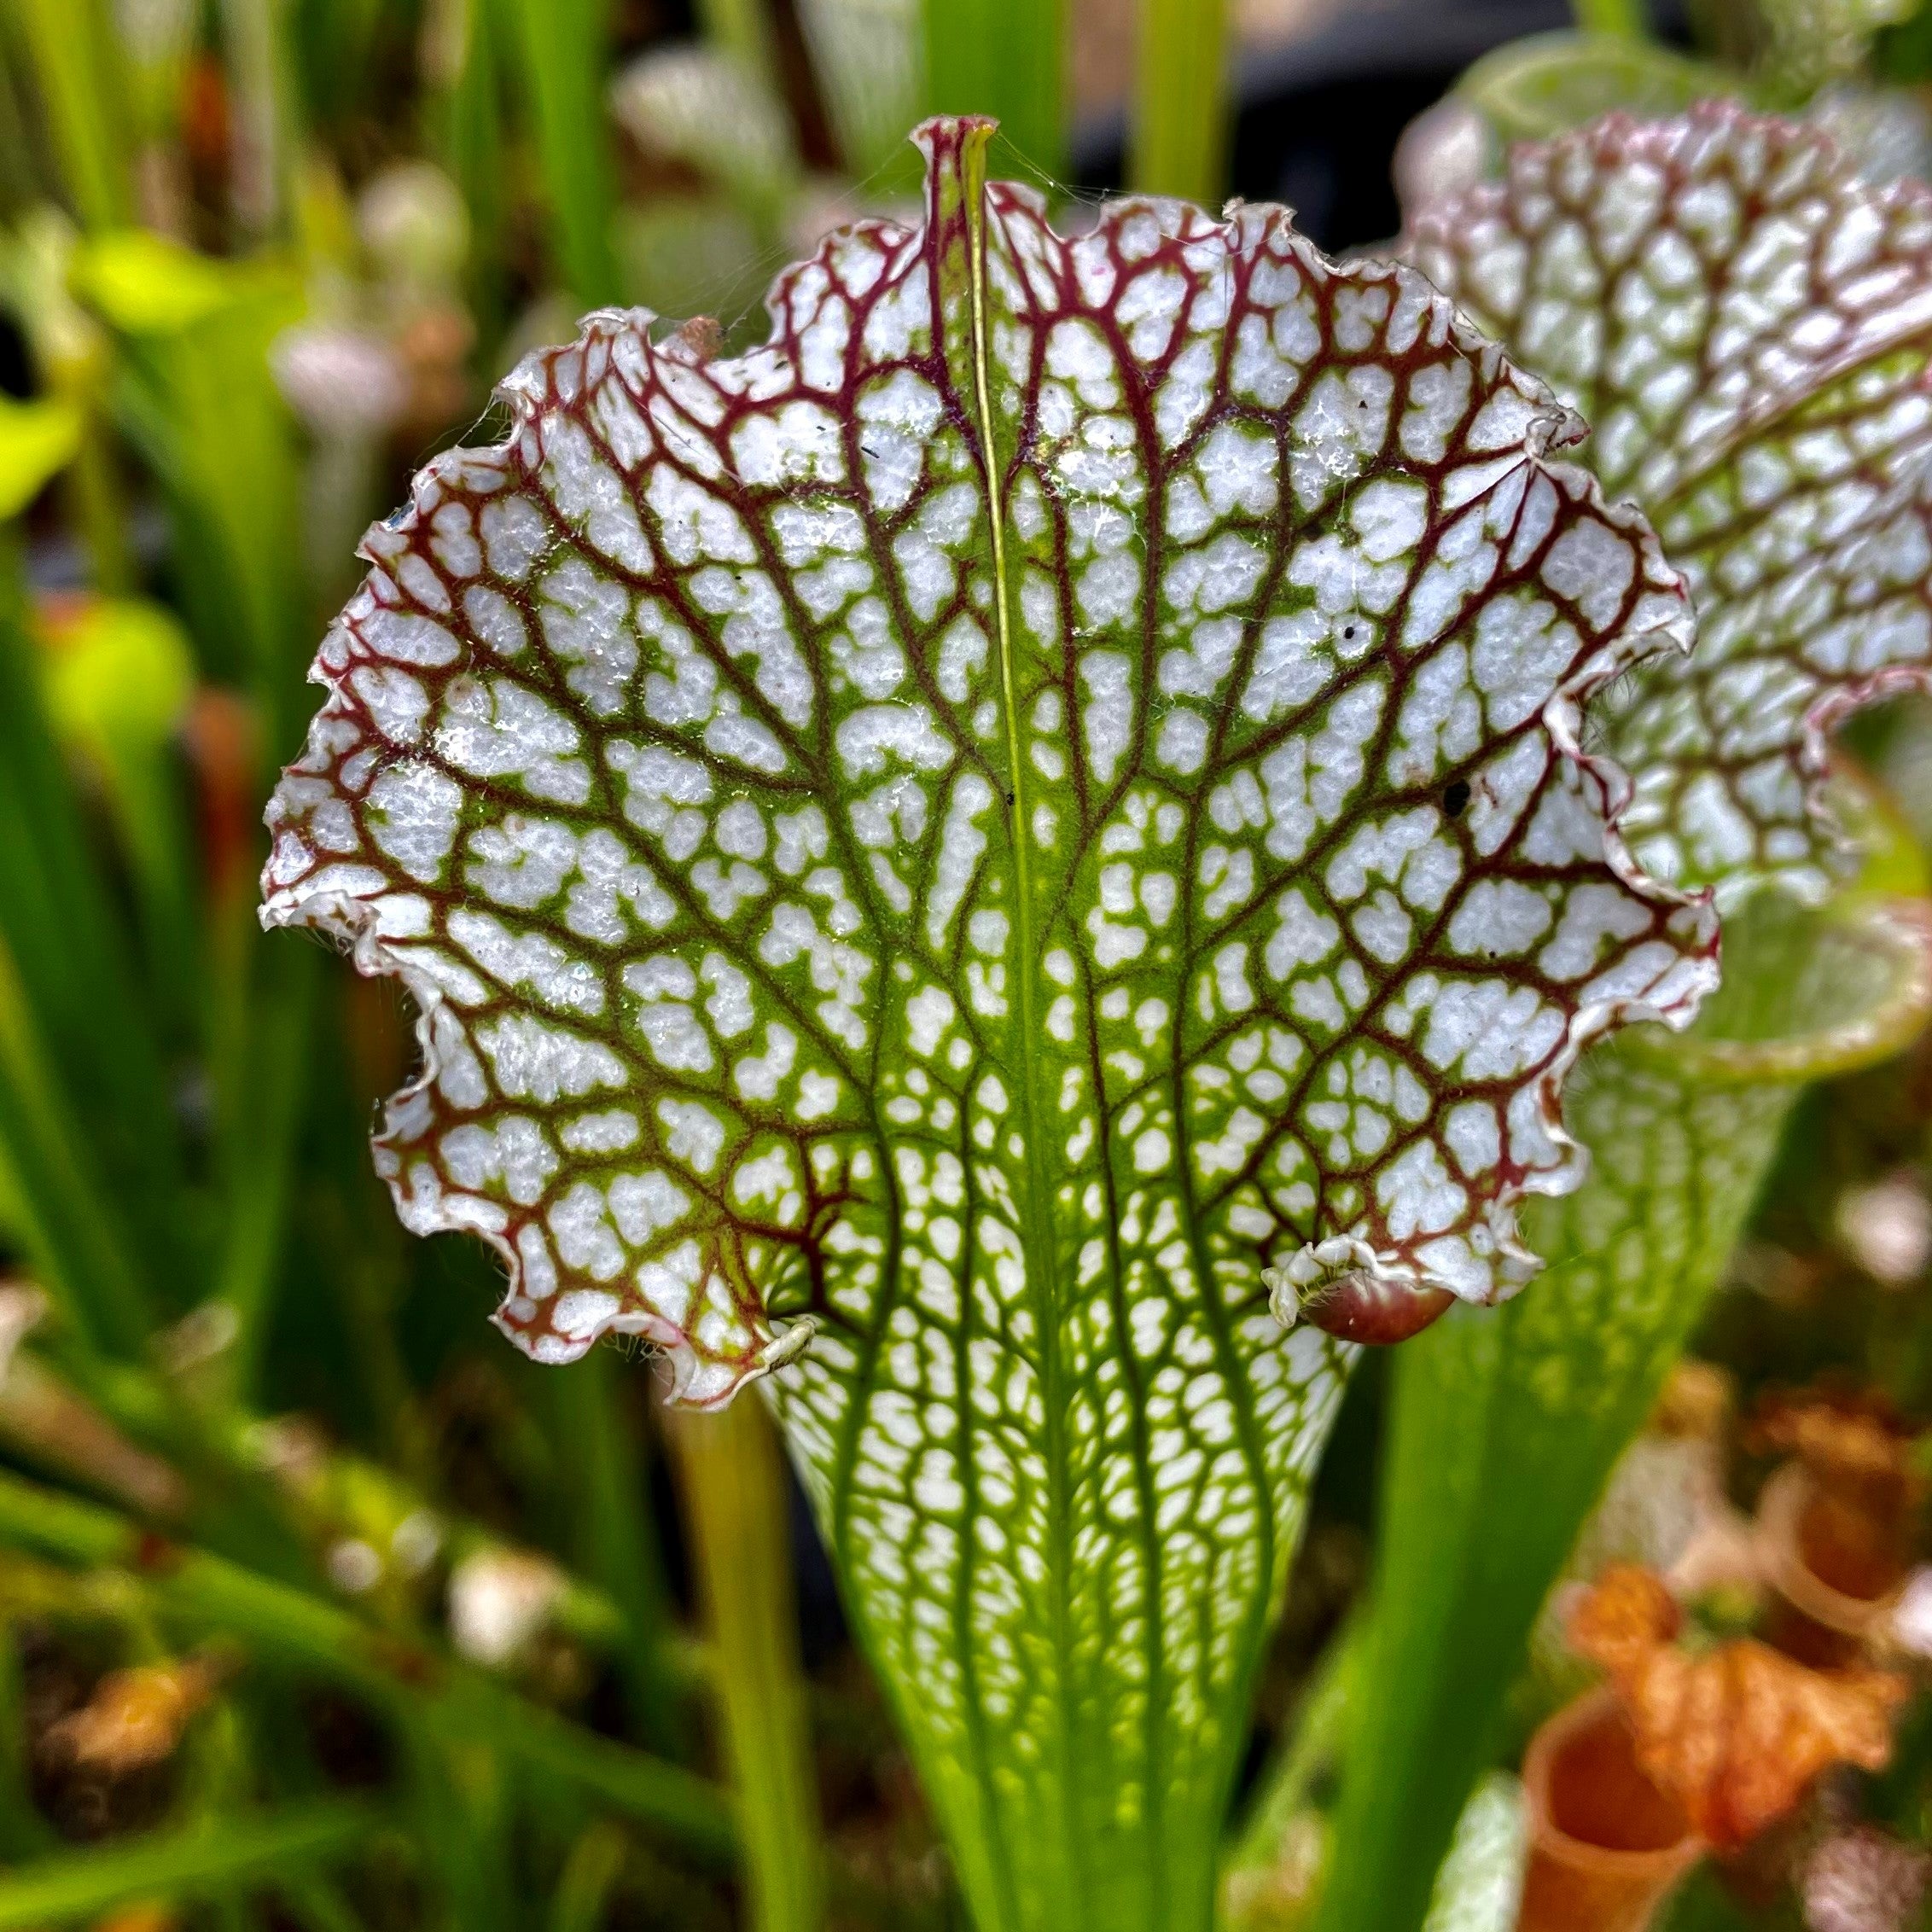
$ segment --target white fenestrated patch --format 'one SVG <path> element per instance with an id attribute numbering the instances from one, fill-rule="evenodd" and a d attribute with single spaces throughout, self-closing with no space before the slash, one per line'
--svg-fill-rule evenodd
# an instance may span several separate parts
<path id="1" fill-rule="evenodd" d="M 1873 189 L 1821 131 L 1709 103 L 1674 121 L 1638 125 L 1614 117 L 1546 145 L 1516 149 L 1505 180 L 1411 214 L 1405 251 L 1447 293 L 1590 418 L 1593 435 L 1581 453 L 1613 493 L 1636 497 L 1686 576 L 1700 614 L 1699 649 L 1690 660 L 1647 664 L 1600 708 L 1606 745 L 1635 784 L 1623 826 L 1638 860 L 1655 876 L 1712 889 L 1729 906 L 1769 882 L 1815 899 L 1842 868 L 1837 837 L 1819 799 L 1826 731 L 1849 710 L 1886 691 L 1928 683 L 1932 659 L 1932 193 L 1916 183 Z M 1604 582 L 1602 553 L 1574 536 L 1562 568 L 1580 586 Z"/>

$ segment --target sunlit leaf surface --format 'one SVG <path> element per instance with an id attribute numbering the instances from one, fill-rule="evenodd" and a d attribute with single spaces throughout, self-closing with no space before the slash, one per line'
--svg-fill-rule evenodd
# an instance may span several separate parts
<path id="1" fill-rule="evenodd" d="M 1312 1284 L 1349 1267 L 1487 1298 L 1523 1277 L 1513 1203 L 1574 1181 L 1556 1087 L 1585 1040 L 1634 1011 L 1682 1017 L 1710 977 L 1711 915 L 1644 882 L 1605 829 L 1621 777 L 1576 750 L 1581 700 L 1687 630 L 1681 589 L 1641 520 L 1544 452 L 1579 428 L 1408 269 L 1330 266 L 1268 208 L 1219 224 L 1176 204 L 1120 203 L 1077 241 L 1056 236 L 1031 190 L 982 181 L 983 125 L 931 123 L 927 223 L 857 226 L 777 284 L 769 346 L 724 361 L 701 325 L 653 342 L 640 315 L 606 314 L 509 379 L 510 440 L 439 458 L 366 548 L 375 568 L 321 651 L 327 703 L 275 799 L 266 918 L 335 934 L 365 971 L 399 973 L 423 1010 L 424 1076 L 391 1104 L 377 1156 L 410 1226 L 482 1233 L 512 1270 L 499 1321 L 539 1359 L 568 1359 L 607 1329 L 643 1335 L 670 1353 L 682 1399 L 708 1405 L 775 1366 L 779 1407 L 986 1923 L 1171 1923 L 1203 1910 L 1244 1690 L 1345 1352 L 1269 1315 L 1263 1265 Z"/>
<path id="2" fill-rule="evenodd" d="M 1634 497 L 1688 578 L 1700 620 L 1694 658 L 1647 666 L 1604 712 L 1606 748 L 1635 777 L 1638 794 L 1623 827 L 1643 864 L 1663 876 L 1713 885 L 1729 900 L 1772 876 L 1811 896 L 1829 879 L 1833 840 L 1807 794 L 1823 771 L 1823 734 L 1845 710 L 1900 682 L 1923 682 L 1932 649 L 1932 195 L 1919 183 L 1873 189 L 1818 131 L 1707 102 L 1676 120 L 1642 125 L 1613 115 L 1575 134 L 1513 153 L 1506 179 L 1423 209 L 1411 222 L 1405 252 L 1468 313 L 1586 416 L 1593 433 L 1580 451 L 1613 498 Z"/>

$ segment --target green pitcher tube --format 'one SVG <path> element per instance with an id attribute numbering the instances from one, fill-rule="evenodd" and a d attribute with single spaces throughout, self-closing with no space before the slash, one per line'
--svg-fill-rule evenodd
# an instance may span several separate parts
<path id="1" fill-rule="evenodd" d="M 1574 1196 L 1537 1203 L 1525 1217 L 1527 1238 L 1551 1265 L 1526 1293 L 1498 1311 L 1458 1308 L 1398 1354 L 1382 1489 L 1374 1600 L 1363 1669 L 1377 1694 L 1356 1702 L 1322 1923 L 1352 1932 L 1414 1932 L 1463 1803 L 1495 1745 L 1498 1715 L 1539 1610 L 1621 1452 L 1639 1429 L 1717 1283 L 1773 1159 L 1785 1120 L 1805 1084 L 1881 1060 L 1908 1042 L 1925 1020 L 1932 994 L 1926 904 L 1862 899 L 1815 914 L 1772 894 L 1728 922 L 1725 984 L 1687 1036 L 1636 1031 L 1590 1056 L 1568 1091 L 1566 1120 L 1595 1156 L 1592 1176 Z"/>

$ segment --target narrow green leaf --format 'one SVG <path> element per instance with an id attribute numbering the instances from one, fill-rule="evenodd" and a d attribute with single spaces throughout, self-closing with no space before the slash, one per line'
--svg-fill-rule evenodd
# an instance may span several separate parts
<path id="1" fill-rule="evenodd" d="M 1063 172 L 1067 116 L 1064 73 L 1068 26 L 1063 0 L 923 0 L 926 112 L 937 114 L 990 116 L 999 122 L 1003 134 L 1029 165 L 1052 176 Z"/>
<path id="2" fill-rule="evenodd" d="M 43 682 L 9 557 L 0 561 L 0 947 L 7 954 L 4 1008 L 14 1129 L 51 1135 L 44 1145 L 16 1144 L 9 1158 L 25 1187 L 33 1169 L 54 1191 L 27 1202 L 36 1217 L 38 1254 L 91 1309 L 95 1340 L 125 1352 L 142 1347 L 147 1330 L 137 1311 L 160 1305 L 148 1270 L 186 1262 L 193 1253 L 183 1213 L 186 1193 L 178 1135 L 151 1010 L 138 981 L 135 948 L 107 887 L 48 717 Z"/>
<path id="3" fill-rule="evenodd" d="M 585 1830 L 573 1845 L 553 1896 L 546 1923 L 548 1932 L 600 1932 L 605 1923 L 610 1897 L 621 1872 L 625 1850 L 623 1834 L 607 1824 L 596 1824 Z"/>
<path id="4" fill-rule="evenodd" d="M 522 1932 L 513 1919 L 516 1900 L 511 1854 L 510 1769 L 496 1742 L 479 1725 L 474 1712 L 439 1713 L 434 1721 L 411 1732 L 404 1767 L 404 1808 L 422 1857 L 425 1876 L 444 1922 L 469 1932 Z"/>
<path id="5" fill-rule="evenodd" d="M 429 152 L 437 156 L 458 189 L 469 218 L 471 244 L 466 281 L 480 331 L 486 340 L 494 339 L 503 309 L 509 196 L 505 129 L 505 44 L 511 24 L 498 0 L 478 0 L 439 15 L 443 31 L 423 38 Z"/>
<path id="6" fill-rule="evenodd" d="M 572 1725 L 540 1706 L 523 1702 L 481 1674 L 436 1655 L 405 1647 L 340 1607 L 213 1554 L 183 1545 L 156 1545 L 132 1522 L 108 1510 L 0 1474 L 0 1539 L 70 1565 L 125 1569 L 157 1614 L 194 1632 L 224 1632 L 364 1695 L 406 1725 L 419 1725 L 445 1704 L 457 1707 L 445 1721 L 484 1735 L 515 1762 L 672 1835 L 700 1856 L 728 1860 L 736 1847 L 736 1830 L 729 1801 L 714 1786 L 693 1774 Z"/>
<path id="7" fill-rule="evenodd" d="M 311 1871 L 282 1876 L 278 1888 L 283 1900 L 308 1932 L 364 1932 L 364 1922 L 345 1900 L 338 1888 L 320 1874 Z"/>
<path id="8" fill-rule="evenodd" d="M 706 1779 L 567 1723 L 540 1708 L 503 1700 L 484 1714 L 493 1742 L 523 1766 L 554 1778 L 562 1785 L 598 1800 L 625 1816 L 669 1835 L 688 1853 L 713 1864 L 730 1865 L 739 1853 L 740 1835 L 736 1810 L 729 1796 Z"/>
<path id="9" fill-rule="evenodd" d="M 187 1037 L 202 963 L 196 925 L 195 860 L 183 797 L 183 778 L 174 740 L 193 690 L 195 668 L 185 634 L 166 607 L 143 600 L 96 596 L 42 618 L 40 660 L 50 719 L 69 754 L 101 786 L 119 845 L 132 876 L 156 1016 L 176 1044 Z"/>
<path id="10" fill-rule="evenodd" d="M 61 1053 L 78 1071 L 85 1104 L 110 1095 L 128 1104 L 142 1095 L 143 1132 L 154 1128 L 161 1112 L 161 1079 L 151 1041 L 142 1046 L 125 932 L 108 894 L 50 721 L 38 647 L 26 632 L 26 614 L 0 585 L 0 921 L 42 1023 Z"/>
<path id="11" fill-rule="evenodd" d="M 616 198 L 608 115 L 602 95 L 608 55 L 606 0 L 504 0 L 515 23 L 521 74 L 534 132 L 552 224 L 552 244 L 557 271 L 580 307 L 595 307 L 622 299 L 611 236 Z"/>
<path id="12" fill-rule="evenodd" d="M 221 264 L 150 235 L 112 234 L 79 252 L 72 276 L 78 294 L 118 335 L 121 354 L 113 402 L 123 427 L 163 486 L 171 510 L 173 565 L 182 604 L 205 669 L 214 678 L 249 690 L 271 731 L 300 709 L 299 637 L 305 618 L 300 579 L 300 473 L 293 423 L 267 364 L 269 344 L 301 313 L 302 289 L 284 265 Z"/>
<path id="13" fill-rule="evenodd" d="M 584 1363 L 584 1371 L 551 1390 L 552 1423 L 564 1451 L 573 1516 L 571 1546 L 579 1571 L 604 1591 L 621 1618 L 620 1668 L 623 1674 L 638 1734 L 654 1748 L 670 1751 L 683 1730 L 677 1708 L 680 1687 L 666 1651 L 672 1616 L 648 1493 L 647 1450 L 631 1425 L 620 1399 L 622 1365 L 607 1352 L 593 1352 Z"/>
<path id="14" fill-rule="evenodd" d="M 0 1856 L 12 1864 L 44 1850 L 55 1834 L 32 1802 L 30 1766 L 31 1733 L 20 1653 L 23 1620 L 15 1617 L 0 1632 Z"/>
<path id="15" fill-rule="evenodd" d="M 268 1335 L 294 1182 L 296 1143 L 309 1085 L 321 963 L 309 956 L 264 957 L 257 951 L 246 1005 L 219 1033 L 223 1062 L 216 1067 L 223 1097 L 219 1153 L 225 1212 L 213 1275 L 212 1294 L 234 1309 L 238 1318 L 233 1369 L 238 1394 L 252 1396 Z"/>
<path id="16" fill-rule="evenodd" d="M 789 1559 L 789 1490 L 782 1455 L 769 1417 L 759 1405 L 742 1403 L 718 1414 L 680 1416 L 670 1429 L 707 1634 L 719 1663 L 714 1686 L 744 1839 L 749 1921 L 755 1932 L 816 1932 L 824 1916 L 824 1877 L 814 1766 L 806 1725 L 805 1685 L 798 1654 L 797 1614 Z"/>
<path id="17" fill-rule="evenodd" d="M 155 1313 L 146 1282 L 135 1261 L 115 1190 L 75 1117 L 35 1018 L 14 959 L 0 941 L 0 1141 L 29 1258 L 85 1347 L 128 1356 L 139 1353 L 152 1332 Z"/>
<path id="18" fill-rule="evenodd" d="M 375 1836 L 381 1822 L 374 1808 L 360 1801 L 335 1801 L 295 1806 L 259 1819 L 234 1819 L 69 1852 L 0 1874 L 0 1929 L 32 1929 L 84 1919 L 136 1900 L 206 1897 L 272 1879 L 282 1871 L 340 1858 Z"/>
<path id="19" fill-rule="evenodd" d="M 300 578 L 300 471 L 293 423 L 269 373 L 268 346 L 300 312 L 300 289 L 282 265 L 214 263 L 155 236 L 123 233 L 100 237 L 79 253 L 73 276 L 78 293 L 119 336 L 119 414 L 164 487 L 172 515 L 176 580 L 204 670 L 251 693 L 269 737 L 301 709 L 299 639 L 306 601 Z M 285 1221 L 315 970 L 313 962 L 224 954 L 217 940 L 216 997 L 205 1010 L 218 1096 L 219 1180 L 226 1199 L 220 1253 L 207 1258 L 212 1290 L 232 1299 L 244 1322 L 240 1361 L 246 1377 L 259 1343 L 263 1305 Z"/>
<path id="20" fill-rule="evenodd" d="M 1302 1693 L 1272 1762 L 1262 1776 L 1247 1815 L 1225 1860 L 1230 1882 L 1244 1873 L 1266 1873 L 1279 1861 L 1288 1830 L 1297 1817 L 1312 1807 L 1317 1781 L 1334 1771 L 1347 1737 L 1349 1708 L 1363 1690 L 1363 1620 L 1354 1615 L 1330 1642 Z"/>
<path id="21" fill-rule="evenodd" d="M 131 212 L 131 182 L 125 147 L 125 86 L 114 26 L 105 0 L 20 0 L 9 25 L 23 41 L 72 211 L 85 226 L 99 230 L 125 223 Z"/>
<path id="22" fill-rule="evenodd" d="M 258 243 L 282 236 L 289 225 L 301 131 L 297 120 L 297 100 L 288 62 L 292 49 L 284 0 L 218 0 L 218 10 L 227 87 L 226 111 L 235 130 L 230 138 L 228 187 L 231 214 L 244 236 Z"/>
<path id="23" fill-rule="evenodd" d="M 31 207 L 41 191 L 31 154 L 20 77 L 14 61 L 0 61 L 0 202 L 12 211 Z"/>
<path id="24" fill-rule="evenodd" d="M 1227 83 L 1230 56 L 1227 0 L 1140 0 L 1130 175 L 1134 188 L 1149 193 L 1177 195 L 1212 206 L 1222 198 L 1231 133 Z"/>
<path id="25" fill-rule="evenodd" d="M 847 170 L 879 189 L 916 179 L 905 144 L 905 130 L 920 114 L 925 93 L 924 0 L 794 0 L 817 79 L 835 131 L 841 158 Z"/>

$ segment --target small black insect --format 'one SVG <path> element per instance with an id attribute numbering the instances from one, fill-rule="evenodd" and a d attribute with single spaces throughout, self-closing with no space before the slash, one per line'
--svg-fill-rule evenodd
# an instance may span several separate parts
<path id="1" fill-rule="evenodd" d="M 1443 807 L 1452 819 L 1459 818 L 1467 809 L 1471 795 L 1471 789 L 1468 781 L 1458 778 L 1451 782 L 1445 790 L 1443 796 Z"/>

